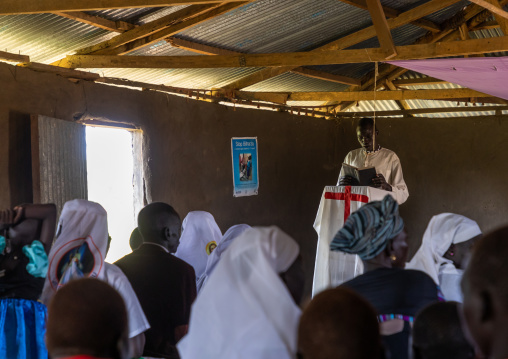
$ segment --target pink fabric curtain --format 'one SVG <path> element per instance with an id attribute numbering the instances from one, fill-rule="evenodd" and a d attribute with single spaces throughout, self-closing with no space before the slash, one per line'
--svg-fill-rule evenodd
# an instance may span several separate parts
<path id="1" fill-rule="evenodd" d="M 397 61 L 390 61 L 388 63 L 456 84 L 478 91 L 508 100 L 508 57 L 478 57 L 476 58 L 461 58 L 439 59 L 419 60 Z"/>

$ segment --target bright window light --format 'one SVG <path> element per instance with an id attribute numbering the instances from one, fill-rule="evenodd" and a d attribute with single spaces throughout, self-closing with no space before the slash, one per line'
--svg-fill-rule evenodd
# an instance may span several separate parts
<path id="1" fill-rule="evenodd" d="M 105 261 L 111 263 L 131 252 L 129 245 L 129 238 L 132 231 L 137 225 L 134 210 L 133 172 L 134 162 L 132 150 L 132 133 L 127 130 L 87 126 L 86 131 L 87 154 L 88 199 L 102 205 L 107 210 L 109 233 L 112 238 L 110 249 Z"/>

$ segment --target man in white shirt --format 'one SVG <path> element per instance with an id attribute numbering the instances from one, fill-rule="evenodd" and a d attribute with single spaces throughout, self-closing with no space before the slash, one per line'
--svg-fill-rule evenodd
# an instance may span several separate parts
<path id="1" fill-rule="evenodd" d="M 381 147 L 378 141 L 378 136 L 379 132 L 376 127 L 375 133 L 376 141 L 374 150 L 374 122 L 372 118 L 362 118 L 359 122 L 356 130 L 359 143 L 363 147 L 349 152 L 344 161 L 347 164 L 359 168 L 376 167 L 377 176 L 372 181 L 372 186 L 384 190 L 389 191 L 393 193 L 398 203 L 401 204 L 405 202 L 409 196 L 407 187 L 403 177 L 400 161 L 397 155 L 392 151 Z M 342 170 L 339 176 L 338 185 L 345 186 L 358 185 L 357 181 L 353 177 L 345 176 Z"/>

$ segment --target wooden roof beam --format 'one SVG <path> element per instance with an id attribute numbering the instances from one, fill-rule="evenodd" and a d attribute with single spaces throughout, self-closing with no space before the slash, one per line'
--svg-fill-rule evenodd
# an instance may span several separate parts
<path id="1" fill-rule="evenodd" d="M 508 12 L 505 11 L 499 4 L 497 0 L 469 0 L 472 2 L 488 10 L 492 13 L 493 13 L 499 24 L 499 18 L 507 19 L 508 21 Z"/>
<path id="2" fill-rule="evenodd" d="M 229 55 L 242 54 L 242 53 L 207 45 L 201 44 L 195 42 L 174 37 L 171 37 L 166 39 L 172 46 L 180 48 L 205 55 Z M 308 77 L 314 78 L 327 81 L 349 85 L 360 85 L 361 83 L 359 79 L 352 78 L 347 76 L 337 75 L 317 70 L 301 67 L 299 67 L 292 70 L 291 72 Z"/>
<path id="3" fill-rule="evenodd" d="M 457 0 L 432 0 L 424 4 L 416 7 L 401 14 L 395 18 L 388 20 L 388 27 L 392 29 L 405 25 L 413 21 L 443 9 L 459 1 Z M 334 50 L 343 49 L 357 44 L 376 36 L 376 32 L 373 25 L 354 33 L 331 42 L 310 52 L 317 53 L 321 51 Z M 263 69 L 229 84 L 224 87 L 224 89 L 240 89 L 248 87 L 256 83 L 263 81 L 294 69 L 290 67 L 282 67 L 277 69 Z"/>
<path id="4" fill-rule="evenodd" d="M 398 87 L 413 86 L 420 86 L 429 85 L 444 84 L 449 82 L 443 80 L 431 77 L 424 77 L 424 78 L 402 79 L 394 80 L 392 81 L 393 85 L 394 85 Z"/>
<path id="5" fill-rule="evenodd" d="M 29 62 L 30 60 L 29 56 L 25 55 L 15 54 L 8 52 L 4 51 L 0 51 L 0 59 L 3 60 L 14 62 Z"/>
<path id="6" fill-rule="evenodd" d="M 436 34 L 428 34 L 415 41 L 415 44 L 431 44 L 440 41 L 444 42 L 453 41 L 460 37 L 458 27 L 467 22 L 469 31 L 473 29 L 492 15 L 483 8 L 475 4 L 470 4 L 465 8 L 442 25 L 443 30 Z M 409 70 L 386 64 L 385 66 L 380 66 L 380 73 L 377 77 L 379 87 L 387 77 L 393 81 Z M 361 90 L 372 90 L 374 87 L 374 72 L 372 71 L 362 79 Z M 338 103 L 336 109 L 340 111 L 345 111 L 354 105 L 354 102 L 347 103 Z M 507 4 L 508 0 L 501 0 L 502 7 Z"/>
<path id="7" fill-rule="evenodd" d="M 449 107 L 437 108 L 419 109 L 415 109 L 399 111 L 377 111 L 375 112 L 376 117 L 382 117 L 402 115 L 411 114 L 420 114 L 443 113 L 466 112 L 476 112 L 499 111 L 508 111 L 508 106 L 468 106 L 466 107 Z M 339 117 L 359 117 L 357 118 L 366 117 L 371 117 L 374 115 L 374 111 L 367 111 L 357 112 L 351 111 L 353 112 L 344 112 L 339 115 Z"/>
<path id="8" fill-rule="evenodd" d="M 153 34 L 174 24 L 183 22 L 210 10 L 216 7 L 215 5 L 211 5 L 196 5 L 184 8 L 168 15 L 145 24 L 105 41 L 99 43 L 76 51 L 77 54 L 106 54 L 110 50 Z"/>
<path id="9" fill-rule="evenodd" d="M 226 68 L 249 67 L 271 67 L 290 66 L 294 68 L 301 66 L 375 62 L 384 60 L 385 52 L 379 48 L 331 51 L 317 53 L 311 52 L 255 54 L 204 56 L 120 56 L 86 55 L 70 55 L 60 62 L 59 66 L 70 68 Z M 417 45 L 400 46 L 396 48 L 398 54 L 392 60 L 399 60 L 420 59 L 508 51 L 508 36 L 500 37 Z"/>
<path id="10" fill-rule="evenodd" d="M 483 0 L 493 7 L 488 9 L 488 10 L 492 12 L 498 24 L 500 25 L 501 29 L 505 35 L 508 35 L 508 12 L 504 11 L 498 0 Z M 481 4 L 478 5 L 482 6 Z M 497 9 L 497 11 L 494 10 Z"/>
<path id="11" fill-rule="evenodd" d="M 407 102 L 406 100 L 395 100 L 395 102 L 401 111 L 402 110 L 410 110 L 411 108 Z M 391 91 L 397 91 L 397 90 L 396 86 L 391 82 L 392 81 L 386 80 L 386 88 L 387 88 Z"/>
<path id="12" fill-rule="evenodd" d="M 335 100 L 344 101 L 383 101 L 391 100 L 395 101 L 408 100 L 437 100 L 455 98 L 477 98 L 480 103 L 482 97 L 492 97 L 492 95 L 486 94 L 476 91 L 464 88 L 457 89 L 443 89 L 421 90 L 406 90 L 384 91 L 356 91 L 334 92 L 296 92 L 290 94 L 288 101 L 331 101 Z"/>
<path id="13" fill-rule="evenodd" d="M 243 0 L 63 0 L 2 0 L 0 3 L 0 15 L 30 14 L 43 13 L 68 12 L 75 11 L 86 11 L 112 9 L 140 8 L 149 7 L 158 7 L 182 5 L 213 4 L 232 2 L 240 2 Z"/>
<path id="14" fill-rule="evenodd" d="M 437 24 L 431 21 L 424 19 L 418 19 L 410 22 L 411 24 L 425 29 L 433 32 L 437 32 L 441 31 L 441 27 Z M 366 0 L 339 0 L 342 2 L 368 11 Z M 390 18 L 394 18 L 400 15 L 401 11 L 391 8 L 385 6 L 381 6 L 386 16 Z"/>
<path id="15" fill-rule="evenodd" d="M 134 29 L 136 25 L 123 21 L 114 21 L 97 16 L 91 15 L 84 12 L 78 12 L 55 12 L 55 14 L 70 19 L 110 31 L 122 33 L 126 31 Z"/>
<path id="16" fill-rule="evenodd" d="M 386 55 L 386 59 L 390 59 L 397 55 L 397 52 L 391 34 L 380 0 L 366 0 L 368 9 L 375 29 L 380 46 L 384 51 Z"/>

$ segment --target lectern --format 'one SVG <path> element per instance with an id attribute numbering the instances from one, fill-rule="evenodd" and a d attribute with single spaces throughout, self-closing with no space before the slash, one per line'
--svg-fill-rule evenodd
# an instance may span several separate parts
<path id="1" fill-rule="evenodd" d="M 363 186 L 328 186 L 324 188 L 315 222 L 314 227 L 318 235 L 318 240 L 312 294 L 313 296 L 323 290 L 331 287 L 335 287 L 363 273 L 363 265 L 358 256 L 340 252 L 330 251 L 330 243 L 335 235 L 343 226 L 349 215 L 368 202 L 373 201 L 382 200 L 386 195 L 390 195 L 396 199 L 392 192 L 385 191 L 371 187 Z"/>

